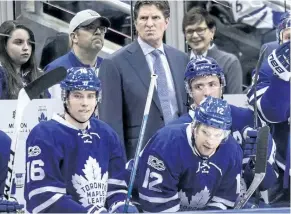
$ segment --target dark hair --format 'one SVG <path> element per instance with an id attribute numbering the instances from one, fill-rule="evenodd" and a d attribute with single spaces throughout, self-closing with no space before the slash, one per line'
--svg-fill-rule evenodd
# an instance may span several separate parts
<path id="1" fill-rule="evenodd" d="M 23 84 L 21 76 L 17 74 L 17 73 L 14 69 L 12 61 L 7 52 L 6 48 L 8 39 L 9 39 L 13 31 L 17 29 L 23 29 L 27 31 L 29 35 L 31 43 L 32 48 L 31 55 L 28 61 L 21 66 L 21 71 L 28 74 L 24 77 L 27 83 L 29 83 L 37 78 L 41 74 L 37 68 L 35 57 L 35 40 L 33 32 L 25 26 L 16 21 L 10 20 L 1 24 L 0 29 L 0 61 L 5 70 L 5 77 L 7 81 L 7 99 L 17 99 L 18 94 L 19 90 L 23 87 Z"/>
<path id="2" fill-rule="evenodd" d="M 153 5 L 155 6 L 162 12 L 165 19 L 170 17 L 170 9 L 169 2 L 166 0 L 162 1 L 150 0 L 137 0 L 134 6 L 134 20 L 137 20 L 138 14 L 141 7 L 145 5 L 149 5 L 149 6 Z"/>
<path id="3" fill-rule="evenodd" d="M 42 51 L 40 63 L 40 68 L 42 69 L 47 65 L 56 59 L 68 53 L 70 49 L 69 40 L 69 35 L 66 33 L 62 32 L 58 32 L 55 36 L 49 37 L 47 38 L 44 46 Z"/>
<path id="4" fill-rule="evenodd" d="M 183 18 L 182 27 L 183 33 L 185 33 L 185 31 L 186 27 L 190 25 L 199 24 L 205 21 L 208 28 L 211 29 L 216 26 L 216 24 L 214 20 L 210 15 L 208 12 L 208 11 L 201 7 L 194 7 L 191 9 L 185 14 Z"/>

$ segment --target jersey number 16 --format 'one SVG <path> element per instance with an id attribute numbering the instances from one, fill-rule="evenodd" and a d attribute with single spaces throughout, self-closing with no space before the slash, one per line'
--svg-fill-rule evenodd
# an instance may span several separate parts
<path id="1" fill-rule="evenodd" d="M 41 168 L 44 166 L 44 162 L 40 159 L 36 160 L 32 160 L 31 162 L 27 162 L 26 175 L 27 173 L 27 183 L 31 182 L 30 181 L 30 178 L 33 181 L 37 181 L 42 180 L 45 176 L 44 170 Z"/>

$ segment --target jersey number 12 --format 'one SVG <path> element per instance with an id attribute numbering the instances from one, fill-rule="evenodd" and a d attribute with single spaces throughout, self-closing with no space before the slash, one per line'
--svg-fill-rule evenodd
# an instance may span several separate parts
<path id="1" fill-rule="evenodd" d="M 155 187 L 157 185 L 163 182 L 163 178 L 162 175 L 159 174 L 155 172 L 150 172 L 150 170 L 151 169 L 147 168 L 145 178 L 142 186 L 143 188 L 147 188 L 148 186 L 149 190 L 160 192 L 161 192 L 161 190 Z M 149 182 L 150 178 L 155 180 L 153 180 Z"/>

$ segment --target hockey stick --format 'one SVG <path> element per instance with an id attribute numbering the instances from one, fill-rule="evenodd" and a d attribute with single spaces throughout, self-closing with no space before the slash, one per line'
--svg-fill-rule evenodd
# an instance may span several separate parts
<path id="1" fill-rule="evenodd" d="M 260 184 L 264 178 L 266 173 L 267 158 L 268 144 L 268 139 L 270 131 L 269 127 L 267 126 L 263 126 L 265 127 L 260 128 L 258 132 L 258 135 L 256 140 L 257 148 L 256 155 L 255 174 L 254 178 L 250 186 L 243 197 L 242 198 L 236 205 L 234 209 L 240 209 L 246 204 L 249 199 L 257 189 Z"/>
<path id="2" fill-rule="evenodd" d="M 258 115 L 257 98 L 257 83 L 259 70 L 262 64 L 265 54 L 267 47 L 266 45 L 265 47 L 261 53 L 258 60 L 256 67 L 254 79 L 254 129 L 257 129 L 258 127 Z"/>
<path id="3" fill-rule="evenodd" d="M 153 94 L 156 83 L 156 80 L 158 76 L 156 74 L 152 74 L 150 84 L 146 101 L 145 109 L 144 111 L 143 118 L 139 135 L 137 146 L 134 159 L 134 164 L 133 168 L 131 172 L 130 181 L 129 183 L 127 196 L 123 212 L 125 213 L 127 212 L 130 199 L 132 192 L 134 182 L 137 169 L 139 160 L 139 156 L 141 149 L 145 131 L 148 119 L 150 107 L 151 105 Z"/>
<path id="4" fill-rule="evenodd" d="M 260 54 L 256 67 L 254 79 L 254 129 L 258 129 L 258 115 L 257 98 L 257 83 L 259 70 L 262 64 L 266 52 L 267 46 L 265 46 L 265 47 Z M 260 193 L 258 189 L 256 191 L 255 203 L 258 205 L 259 205 Z"/>
<path id="5" fill-rule="evenodd" d="M 264 173 L 257 174 L 258 170 L 263 170 L 262 166 L 261 166 L 264 160 L 267 163 L 268 138 L 269 131 L 268 130 L 267 136 L 262 135 L 267 131 L 263 131 L 270 128 L 267 126 L 260 128 L 258 134 L 256 142 L 257 148 L 256 157 L 255 155 L 256 160 L 255 169 L 255 175 L 253 180 L 249 188 L 245 194 L 242 198 L 236 205 L 234 209 L 240 209 L 244 206 L 255 191 L 256 191 L 256 203 L 258 204 L 259 200 L 259 196 L 260 194 L 257 188 L 258 188 L 264 177 L 266 172 L 266 168 L 265 166 Z M 257 97 L 257 83 L 259 70 L 262 64 L 265 55 L 266 49 L 268 47 L 265 47 L 260 54 L 256 67 L 255 72 L 253 86 L 254 84 L 254 129 L 258 130 L 258 116 Z M 266 160 L 262 159 L 262 157 L 258 157 L 259 153 L 263 153 L 266 154 Z M 267 142 L 262 142 L 265 138 Z M 259 145 L 260 142 L 263 145 Z M 263 144 L 267 144 L 264 147 Z"/>
<path id="6" fill-rule="evenodd" d="M 28 105 L 31 100 L 37 98 L 41 93 L 62 80 L 66 77 L 67 73 L 66 68 L 60 67 L 46 73 L 23 88 L 19 91 L 15 117 L 14 124 L 14 130 L 13 135 L 11 141 L 10 154 L 10 158 L 8 164 L 8 170 L 6 179 L 5 184 L 4 195 L 6 199 L 9 199 L 11 195 L 12 181 L 14 165 L 15 155 L 17 147 L 17 141 L 23 114 L 26 106 Z"/>

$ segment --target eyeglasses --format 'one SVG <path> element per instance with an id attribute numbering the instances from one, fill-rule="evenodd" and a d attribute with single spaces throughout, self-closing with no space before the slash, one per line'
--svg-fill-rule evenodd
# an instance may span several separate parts
<path id="1" fill-rule="evenodd" d="M 90 25 L 82 26 L 81 26 L 76 29 L 83 29 L 90 32 L 94 33 L 98 30 L 99 30 L 101 34 L 105 34 L 107 31 L 107 27 L 103 26 L 99 26 L 95 24 L 88 24 Z"/>
<path id="2" fill-rule="evenodd" d="M 208 29 L 207 27 L 206 27 L 204 28 L 190 29 L 186 30 L 186 34 L 190 36 L 194 34 L 195 31 L 199 36 L 205 35 L 204 34 L 207 28 Z"/>

